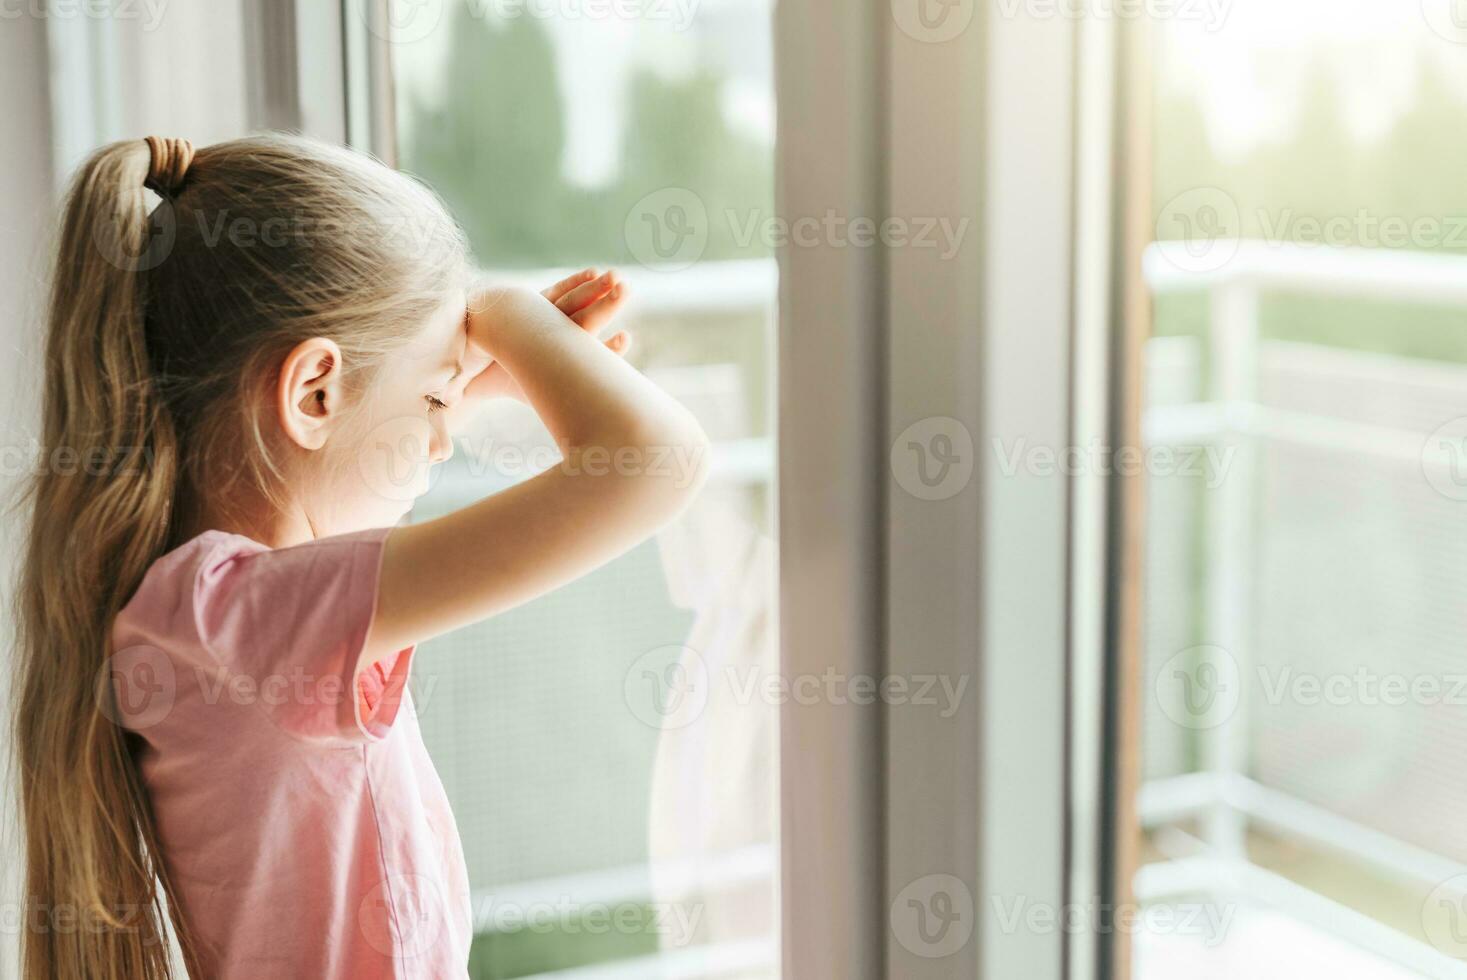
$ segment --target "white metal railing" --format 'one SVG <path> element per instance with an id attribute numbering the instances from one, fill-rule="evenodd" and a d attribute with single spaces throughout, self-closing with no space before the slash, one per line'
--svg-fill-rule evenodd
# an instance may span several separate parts
<path id="1" fill-rule="evenodd" d="M 1254 904 L 1286 911 L 1290 916 L 1328 934 L 1347 940 L 1350 945 L 1410 969 L 1418 975 L 1453 980 L 1467 980 L 1467 965 L 1407 936 L 1365 914 L 1323 897 L 1276 873 L 1245 863 L 1208 857 L 1195 857 L 1148 865 L 1138 872 L 1135 883 L 1136 898 L 1143 903 L 1162 903 L 1202 894 L 1230 902 L 1234 912 L 1240 904 Z"/>
<path id="2" fill-rule="evenodd" d="M 766 311 L 772 314 L 777 300 L 778 269 L 774 259 L 751 259 L 699 263 L 685 269 L 662 271 L 637 265 L 618 267 L 616 271 L 628 287 L 628 315 L 706 315 Z M 486 272 L 491 280 L 538 290 L 575 272 L 576 268 Z"/>
<path id="3" fill-rule="evenodd" d="M 1154 827 L 1176 822 L 1216 809 L 1230 810 L 1245 816 L 1249 822 L 1338 853 L 1432 887 L 1467 871 L 1467 865 L 1359 824 L 1333 812 L 1237 774 L 1192 773 L 1146 784 L 1142 790 L 1138 808 L 1145 826 Z"/>
<path id="4" fill-rule="evenodd" d="M 680 905 L 695 911 L 726 893 L 746 885 L 772 882 L 778 871 L 774 845 L 757 844 L 730 851 L 542 879 L 486 890 L 476 890 L 472 897 L 476 932 L 494 930 L 496 909 L 551 909 L 570 903 L 574 908 L 615 907 L 633 903 Z M 657 953 L 532 975 L 547 980 L 627 980 L 654 977 L 669 980 L 739 976 L 772 969 L 777 964 L 777 950 L 772 938 L 760 937 L 692 943 L 692 936 L 682 935 Z"/>
<path id="5" fill-rule="evenodd" d="M 1253 566 L 1252 500 L 1258 443 L 1262 440 L 1335 451 L 1418 467 L 1448 464 L 1422 455 L 1425 433 L 1280 409 L 1259 403 L 1259 299 L 1264 292 L 1371 299 L 1467 307 L 1467 256 L 1319 247 L 1251 241 L 1212 242 L 1209 267 L 1200 269 L 1198 253 L 1177 242 L 1154 243 L 1143 256 L 1143 277 L 1154 295 L 1203 291 L 1210 307 L 1208 388 L 1205 402 L 1147 409 L 1142 435 L 1148 444 L 1223 443 L 1236 450 L 1229 479 L 1207 496 L 1203 513 L 1210 561 L 1204 616 L 1207 635 L 1236 658 L 1241 676 L 1249 675 L 1249 579 Z M 1467 976 L 1467 969 L 1425 945 L 1249 864 L 1244 841 L 1248 826 L 1259 826 L 1424 884 L 1435 885 L 1467 870 L 1466 866 L 1248 779 L 1246 698 L 1225 723 L 1199 731 L 1202 771 L 1151 782 L 1143 786 L 1138 807 L 1143 825 L 1157 829 L 1187 818 L 1198 819 L 1210 857 L 1149 866 L 1138 879 L 1138 892 L 1156 898 L 1209 883 L 1246 893 L 1398 962 L 1436 976 Z"/>
<path id="6" fill-rule="evenodd" d="M 1414 251 L 1318 246 L 1250 240 L 1213 241 L 1202 261 L 1181 242 L 1158 242 L 1147 248 L 1142 265 L 1144 279 L 1154 293 L 1237 288 L 1250 291 L 1275 290 L 1458 306 L 1467 305 L 1467 281 L 1463 275 L 1467 257 Z"/>
<path id="7" fill-rule="evenodd" d="M 552 905 L 569 899 L 578 905 L 611 905 L 659 900 L 661 896 L 700 896 L 770 879 L 777 873 L 775 848 L 770 844 L 755 844 L 728 851 L 648 862 L 569 875 L 544 878 L 488 889 L 476 889 L 472 895 L 476 930 L 492 929 L 494 907 L 525 908 Z"/>
<path id="8" fill-rule="evenodd" d="M 772 939 L 757 939 L 712 944 L 588 966 L 532 975 L 523 980 L 655 980 L 704 980 L 767 975 L 778 969 L 779 951 Z"/>

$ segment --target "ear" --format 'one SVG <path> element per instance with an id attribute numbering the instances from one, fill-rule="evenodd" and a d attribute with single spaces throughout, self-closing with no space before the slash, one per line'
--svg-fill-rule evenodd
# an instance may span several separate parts
<path id="1" fill-rule="evenodd" d="M 278 412 L 283 430 L 292 441 L 306 450 L 320 450 L 342 417 L 344 408 L 342 376 L 343 368 L 341 351 L 334 341 L 324 338 L 311 338 L 299 344 L 287 354 L 282 362 L 276 394 Z"/>

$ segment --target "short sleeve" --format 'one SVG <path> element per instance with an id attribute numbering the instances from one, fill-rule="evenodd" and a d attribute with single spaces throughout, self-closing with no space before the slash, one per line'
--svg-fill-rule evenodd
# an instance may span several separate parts
<path id="1" fill-rule="evenodd" d="M 389 733 L 406 693 L 413 648 L 363 667 L 360 661 L 375 611 L 383 545 L 389 529 L 376 529 L 273 550 L 234 536 L 227 536 L 201 560 L 195 582 L 194 606 L 201 644 L 227 676 L 231 692 L 261 705 L 274 722 L 287 733 L 307 740 L 360 742 L 381 739 Z"/>

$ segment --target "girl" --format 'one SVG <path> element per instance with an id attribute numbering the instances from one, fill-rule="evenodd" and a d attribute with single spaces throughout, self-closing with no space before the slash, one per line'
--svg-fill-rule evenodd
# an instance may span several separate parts
<path id="1" fill-rule="evenodd" d="M 108 145 L 83 164 L 65 202 L 45 352 L 44 471 L 36 480 L 20 596 L 22 639 L 18 741 L 27 842 L 25 976 L 69 979 L 176 977 L 167 939 L 173 932 L 192 977 L 463 977 L 470 938 L 467 879 L 451 813 L 419 735 L 406 685 L 416 644 L 540 595 L 625 551 L 677 514 L 700 486 L 707 441 L 690 415 L 621 360 L 628 338 L 596 339 L 625 297 L 615 275 L 584 272 L 537 294 L 508 288 L 466 292 L 464 241 L 436 199 L 414 181 L 343 149 L 276 135 L 193 149 L 184 141 L 151 139 Z M 392 528 L 427 484 L 422 465 L 404 493 L 400 452 L 414 446 L 421 462 L 447 459 L 454 429 L 474 403 L 495 395 L 525 399 L 565 453 L 563 465 L 434 522 Z M 671 456 L 692 463 L 677 473 L 638 464 Z"/>

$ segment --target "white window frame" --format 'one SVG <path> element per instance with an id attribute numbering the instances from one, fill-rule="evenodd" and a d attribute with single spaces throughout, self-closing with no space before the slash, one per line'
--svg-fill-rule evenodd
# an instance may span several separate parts
<path id="1" fill-rule="evenodd" d="M 956 39 L 929 44 L 900 30 L 894 12 L 906 0 L 784 0 L 776 12 L 780 212 L 787 218 L 821 214 L 971 218 L 970 236 L 952 261 L 918 249 L 799 248 L 782 254 L 780 471 L 783 663 L 789 676 L 825 671 L 967 675 L 972 695 L 949 720 L 907 707 L 787 706 L 782 717 L 785 976 L 1079 978 L 1102 975 L 1098 945 L 1082 938 L 1068 949 L 1062 930 L 1013 929 L 1000 914 L 1020 902 L 1057 911 L 1077 888 L 1108 892 L 1099 877 L 1104 819 L 1097 759 L 1085 755 L 1083 809 L 1071 814 L 1071 744 L 1100 737 L 1104 657 L 1105 488 L 1039 472 L 1004 473 L 997 446 L 1071 446 L 1082 416 L 1107 428 L 1109 239 L 1094 224 L 1106 220 L 1109 172 L 1075 192 L 1078 157 L 1079 80 L 1106 85 L 1086 102 L 1087 134 L 1109 133 L 1110 65 L 1106 37 L 1079 47 L 1079 27 L 1068 18 L 1003 17 L 996 6 L 958 2 L 974 20 Z M 918 419 L 953 418 L 972 435 L 974 476 L 965 490 L 943 501 L 920 500 L 900 487 L 888 460 L 893 438 Z M 935 873 L 957 877 L 973 899 L 976 928 L 969 942 L 949 955 L 931 958 L 894 935 L 904 887 Z M 1072 552 L 1071 500 L 1083 499 L 1083 548 Z M 1090 709 L 1068 728 L 1071 681 Z M 1086 240 L 1077 247 L 1078 201 L 1084 201 Z"/>

